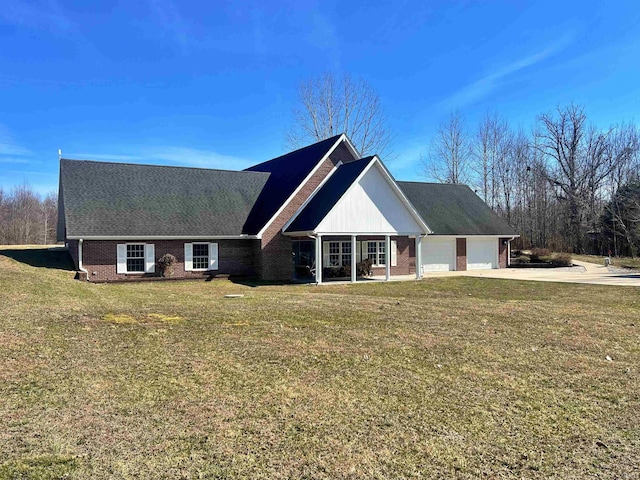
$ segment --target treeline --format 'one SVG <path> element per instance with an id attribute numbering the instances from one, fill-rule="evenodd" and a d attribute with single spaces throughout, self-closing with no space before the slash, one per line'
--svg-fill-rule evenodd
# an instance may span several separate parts
<path id="1" fill-rule="evenodd" d="M 57 213 L 57 196 L 54 192 L 44 196 L 39 195 L 27 185 L 14 187 L 11 191 L 7 192 L 0 189 L 0 244 L 51 244 L 56 243 Z"/>
<path id="2" fill-rule="evenodd" d="M 603 130 L 590 124 L 582 107 L 572 104 L 538 116 L 531 130 L 515 129 L 497 114 L 488 114 L 476 125 L 469 129 L 460 113 L 454 113 L 440 126 L 431 142 L 428 156 L 423 159 L 425 174 L 444 182 L 470 184 L 485 202 L 507 220 L 522 235 L 514 244 L 521 248 L 541 247 L 578 253 L 628 255 L 636 256 L 640 249 L 640 136 L 635 124 L 619 124 Z"/>

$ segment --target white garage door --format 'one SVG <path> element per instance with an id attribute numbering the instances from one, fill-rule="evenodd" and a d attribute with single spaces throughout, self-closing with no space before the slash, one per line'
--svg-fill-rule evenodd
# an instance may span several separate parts
<path id="1" fill-rule="evenodd" d="M 454 271 L 456 258 L 456 240 L 450 238 L 446 239 L 432 238 L 426 237 L 422 242 L 422 256 L 423 272 L 448 271 Z"/>
<path id="2" fill-rule="evenodd" d="M 467 270 L 493 269 L 497 267 L 497 258 L 498 238 L 483 238 L 481 239 L 467 238 Z"/>

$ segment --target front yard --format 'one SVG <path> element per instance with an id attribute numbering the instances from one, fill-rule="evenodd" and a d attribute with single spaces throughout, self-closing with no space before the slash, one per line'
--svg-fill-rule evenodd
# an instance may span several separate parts
<path id="1" fill-rule="evenodd" d="M 0 478 L 480 478 L 627 478 L 640 476 L 640 297 L 638 288 L 509 281 L 459 277 L 409 282 L 322 286 L 251 286 L 222 281 L 192 281 L 97 285 L 77 282 L 56 253 L 34 251 L 25 257 L 0 249 Z M 244 298 L 223 298 L 232 293 L 244 294 Z"/>

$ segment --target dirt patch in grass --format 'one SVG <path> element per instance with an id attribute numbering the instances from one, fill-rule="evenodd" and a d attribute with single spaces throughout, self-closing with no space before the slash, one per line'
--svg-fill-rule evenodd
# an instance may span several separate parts
<path id="1" fill-rule="evenodd" d="M 640 449 L 639 303 L 636 290 L 614 287 L 481 279 L 467 277 L 384 284 L 314 286 L 245 286 L 227 282 L 167 282 L 96 285 L 72 281 L 73 272 L 21 263 L 0 253 L 0 437 L 0 478 L 596 478 L 638 478 Z M 159 311 L 157 298 L 171 299 L 168 307 Z M 231 292 L 246 296 L 230 302 L 222 297 Z"/>

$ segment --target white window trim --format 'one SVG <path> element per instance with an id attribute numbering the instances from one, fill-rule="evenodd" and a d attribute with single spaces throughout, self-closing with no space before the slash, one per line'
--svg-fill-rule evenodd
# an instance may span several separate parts
<path id="1" fill-rule="evenodd" d="M 125 272 L 127 274 L 146 274 L 146 256 L 145 243 L 134 242 L 136 243 L 125 243 Z M 143 264 L 143 271 L 130 271 L 128 268 L 128 259 L 129 261 L 128 252 L 128 246 L 141 245 L 143 248 L 143 257 L 130 257 L 133 258 L 139 259 L 137 258 L 142 258 Z"/>
<path id="2" fill-rule="evenodd" d="M 196 245 L 207 245 L 208 247 L 207 262 L 207 267 L 205 268 L 192 268 L 191 271 L 207 271 L 211 270 L 210 265 L 209 267 L 211 260 L 211 247 L 209 242 L 189 242 L 192 244 L 192 248 Z M 192 251 L 192 264 L 193 266 L 195 256 L 194 253 L 195 248 Z"/>
<path id="3" fill-rule="evenodd" d="M 353 262 L 353 258 L 354 252 L 343 252 L 343 248 L 345 244 L 348 244 L 348 248 L 351 248 L 351 241 L 339 240 L 331 240 L 327 242 L 328 252 L 328 256 L 330 260 L 331 255 L 338 255 L 338 265 L 333 266 L 342 267 L 343 265 L 343 257 L 349 256 L 351 259 L 350 263 Z M 330 247 L 332 243 L 338 243 L 338 253 L 331 253 Z M 326 265 L 329 267 L 333 265 Z"/>
<path id="4" fill-rule="evenodd" d="M 369 253 L 368 246 L 372 243 L 376 244 L 376 262 L 371 265 L 373 267 L 386 267 L 386 263 L 379 263 L 380 255 L 381 253 L 380 248 L 380 244 L 384 245 L 386 250 L 386 240 L 370 240 L 365 242 L 366 244 L 366 252 L 363 252 L 363 258 L 365 254 L 367 259 L 369 257 Z M 385 258 L 385 262 L 387 261 L 389 252 L 384 251 Z"/>

